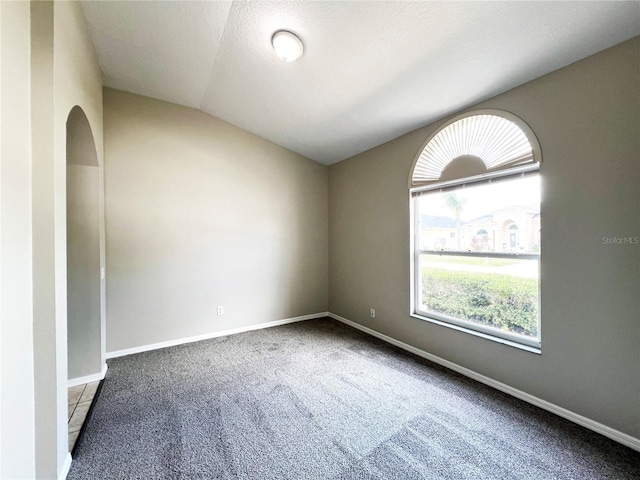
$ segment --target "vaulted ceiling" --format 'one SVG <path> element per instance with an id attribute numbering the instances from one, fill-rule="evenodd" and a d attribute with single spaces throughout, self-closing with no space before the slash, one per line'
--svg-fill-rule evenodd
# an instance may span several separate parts
<path id="1" fill-rule="evenodd" d="M 426 124 L 640 34 L 640 2 L 482 2 L 435 1 L 409 2 L 304 1 L 300 2 L 244 1 L 117 2 L 89 1 L 82 6 L 107 86 L 199 109 L 324 164 L 335 163 Z M 297 62 L 285 63 L 275 55 L 270 44 L 273 33 L 283 28 L 299 34 L 305 45 L 305 53 Z"/>

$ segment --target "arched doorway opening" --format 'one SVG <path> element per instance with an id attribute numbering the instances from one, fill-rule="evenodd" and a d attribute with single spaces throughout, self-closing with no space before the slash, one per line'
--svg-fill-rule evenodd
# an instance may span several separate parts
<path id="1" fill-rule="evenodd" d="M 69 386 L 82 385 L 100 377 L 103 363 L 102 332 L 102 291 L 100 210 L 101 206 L 100 191 L 100 174 L 98 158 L 92 132 L 84 111 L 76 105 L 70 112 L 66 124 L 66 215 L 67 245 L 67 362 Z M 68 430 L 72 434 L 73 419 Z"/>

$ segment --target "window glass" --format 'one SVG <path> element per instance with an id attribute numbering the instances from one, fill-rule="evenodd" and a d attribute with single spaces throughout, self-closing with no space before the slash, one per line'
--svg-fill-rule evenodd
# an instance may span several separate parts
<path id="1" fill-rule="evenodd" d="M 467 185 L 442 192 L 434 191 L 417 195 L 420 227 L 420 243 L 421 249 L 476 252 L 480 251 L 522 253 L 538 253 L 540 249 L 538 234 L 540 227 L 540 192 L 539 175 L 533 174 L 527 176 L 504 179 L 476 184 Z"/>
<path id="2" fill-rule="evenodd" d="M 519 175 L 439 190 L 423 192 L 414 197 L 416 216 L 416 243 L 418 247 L 416 263 L 416 310 L 420 315 L 531 345 L 539 345 L 539 255 L 541 250 L 540 239 L 540 178 L 536 172 L 525 176 Z"/>

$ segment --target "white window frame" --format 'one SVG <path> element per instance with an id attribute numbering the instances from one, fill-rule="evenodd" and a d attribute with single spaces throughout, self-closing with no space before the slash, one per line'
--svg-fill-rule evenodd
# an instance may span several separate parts
<path id="1" fill-rule="evenodd" d="M 410 315 L 415 318 L 515 347 L 537 354 L 541 354 L 541 286 L 540 253 L 447 251 L 424 249 L 420 249 L 420 225 L 418 201 L 421 192 L 452 190 L 471 184 L 488 183 L 497 179 L 504 179 L 533 174 L 540 175 L 540 147 L 530 128 L 520 119 L 506 112 L 485 111 L 471 112 L 453 118 L 434 133 L 422 147 L 412 167 L 409 182 L 411 256 L 410 271 L 411 278 Z M 422 277 L 419 258 L 422 254 L 456 256 L 468 256 L 478 258 L 505 258 L 538 259 L 538 288 L 537 337 L 533 338 L 470 321 L 435 312 L 421 310 L 421 291 Z M 482 174 L 459 179 L 441 182 L 436 181 L 421 185 L 417 184 L 412 177 L 416 164 L 425 148 L 433 137 L 447 126 L 459 119 L 485 112 L 495 112 L 513 122 L 524 131 L 532 145 L 534 162 L 500 169 Z"/>

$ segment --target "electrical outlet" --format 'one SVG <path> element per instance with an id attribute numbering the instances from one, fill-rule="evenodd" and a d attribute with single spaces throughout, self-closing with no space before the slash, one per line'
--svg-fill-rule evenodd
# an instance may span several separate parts
<path id="1" fill-rule="evenodd" d="M 223 306 L 218 306 L 217 309 L 217 315 L 223 315 L 224 311 L 224 310 Z"/>
<path id="2" fill-rule="evenodd" d="M 375 318 L 376 316 L 376 312 L 374 308 L 371 308 L 370 310 L 370 314 L 371 318 Z"/>

